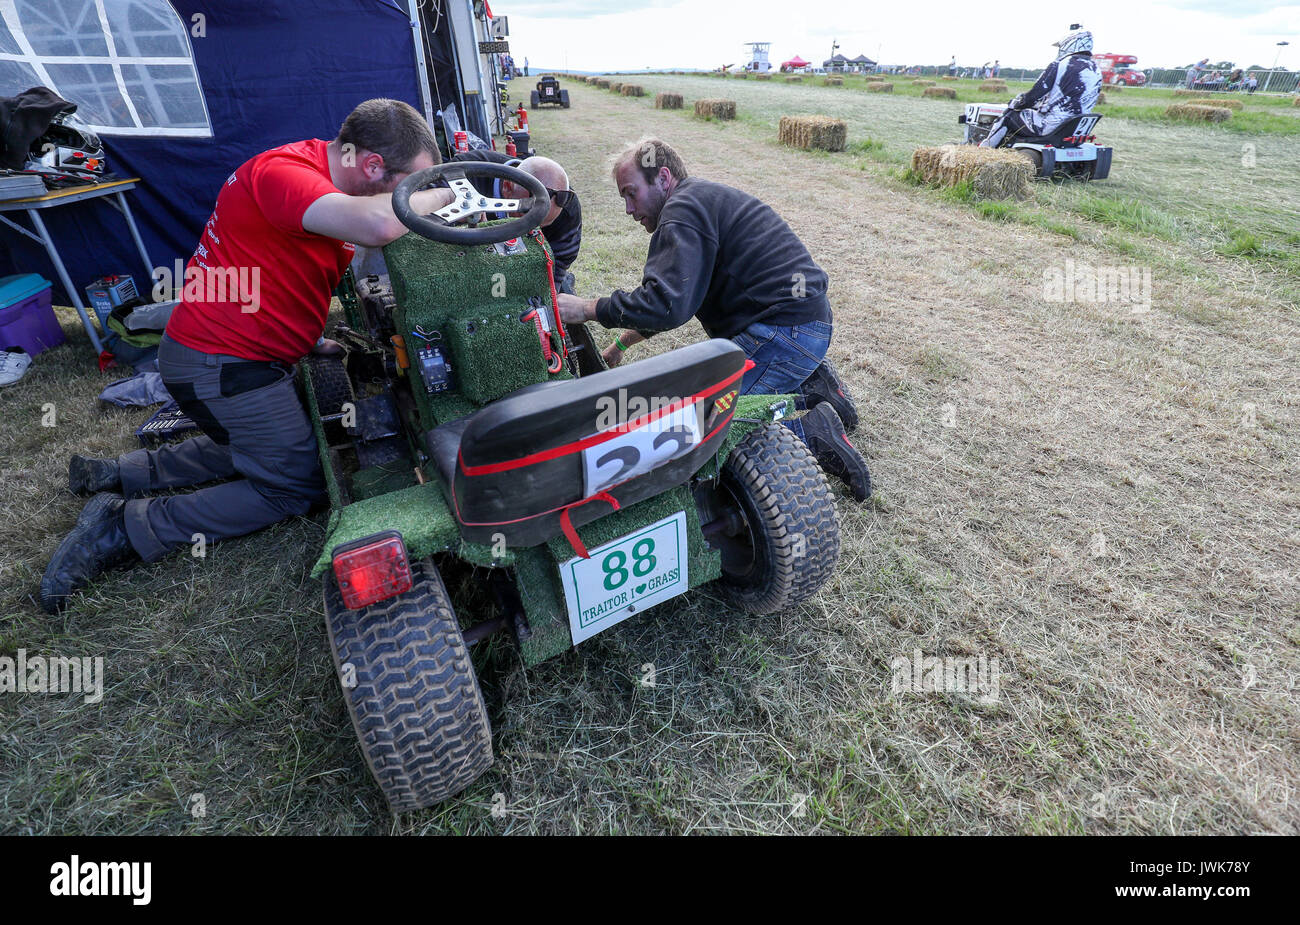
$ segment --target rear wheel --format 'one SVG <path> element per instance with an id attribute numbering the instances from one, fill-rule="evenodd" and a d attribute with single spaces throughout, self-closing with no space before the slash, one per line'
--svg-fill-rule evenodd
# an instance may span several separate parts
<path id="1" fill-rule="evenodd" d="M 1035 149 L 1029 148 L 1016 148 L 1015 150 L 1032 164 L 1036 177 L 1042 175 L 1043 158 L 1041 152 Z"/>
<path id="2" fill-rule="evenodd" d="M 332 570 L 324 578 L 324 602 L 327 628 L 344 695 L 363 754 L 393 813 L 428 807 L 457 794 L 485 772 L 493 762 L 490 725 L 478 683 L 452 604 L 438 571 L 430 561 L 411 562 L 413 585 L 408 592 L 356 611 L 345 608 Z"/>
<path id="3" fill-rule="evenodd" d="M 801 602 L 816 593 L 835 571 L 840 548 L 838 521 L 832 495 L 823 473 L 810 451 L 788 428 L 774 423 L 758 429 L 737 445 L 723 465 L 717 486 L 704 486 L 699 498 L 704 522 L 727 525 L 713 534 L 713 545 L 721 551 L 723 575 L 720 583 L 734 603 L 754 613 L 771 613 Z"/>
<path id="4" fill-rule="evenodd" d="M 530 108 L 537 109 L 539 104 L 539 92 L 535 90 L 530 93 Z"/>
<path id="5" fill-rule="evenodd" d="M 562 90 L 560 93 L 560 101 L 563 109 L 568 109 L 570 106 L 569 94 L 567 90 Z"/>

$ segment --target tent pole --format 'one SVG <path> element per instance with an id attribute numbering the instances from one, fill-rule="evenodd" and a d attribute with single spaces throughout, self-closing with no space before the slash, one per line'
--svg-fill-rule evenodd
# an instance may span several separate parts
<path id="1" fill-rule="evenodd" d="M 434 113 L 427 64 L 424 51 L 424 39 L 419 8 L 419 0 L 408 0 L 408 8 L 415 52 L 419 73 L 419 83 L 423 104 L 423 108 L 426 120 L 432 129 L 434 122 Z"/>

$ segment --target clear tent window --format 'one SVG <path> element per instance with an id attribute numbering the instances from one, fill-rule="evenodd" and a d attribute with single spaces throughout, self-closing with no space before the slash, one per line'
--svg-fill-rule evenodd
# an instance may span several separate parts
<path id="1" fill-rule="evenodd" d="M 184 22 L 166 0 L 0 0 L 0 95 L 11 96 L 34 86 L 43 85 L 78 105 L 78 119 L 101 134 L 212 137 L 210 122 L 193 58 L 190 29 L 203 26 Z"/>

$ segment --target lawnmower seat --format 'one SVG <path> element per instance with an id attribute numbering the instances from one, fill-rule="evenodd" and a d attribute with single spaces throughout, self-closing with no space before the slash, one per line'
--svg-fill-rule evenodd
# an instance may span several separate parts
<path id="1" fill-rule="evenodd" d="M 1089 118 L 1099 121 L 1103 116 L 1093 113 L 1087 113 L 1070 118 L 1049 135 L 1017 135 L 1013 138 L 1007 138 L 1007 144 L 1022 143 L 1048 145 L 1055 147 L 1063 146 L 1066 138 L 1074 136 L 1081 121 L 1085 118 Z"/>
<path id="2" fill-rule="evenodd" d="M 746 363 L 744 351 L 726 339 L 714 339 L 579 379 L 547 382 L 525 387 L 469 415 L 431 430 L 424 438 L 464 540 L 527 547 L 546 542 L 561 533 L 686 482 L 718 449 L 728 432 Z"/>

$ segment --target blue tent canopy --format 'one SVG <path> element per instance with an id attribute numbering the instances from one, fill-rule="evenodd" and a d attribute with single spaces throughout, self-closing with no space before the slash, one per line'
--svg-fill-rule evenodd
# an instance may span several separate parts
<path id="1" fill-rule="evenodd" d="M 378 96 L 400 99 L 424 111 L 413 28 L 404 0 L 169 0 L 188 36 L 194 60 L 189 83 L 196 73 L 211 134 L 191 127 L 188 134 L 146 134 L 148 127 L 125 135 L 99 128 L 112 174 L 142 177 L 141 185 L 127 195 L 153 265 L 170 267 L 175 259 L 189 259 L 223 182 L 242 162 L 271 147 L 306 138 L 333 138 L 346 115 L 360 101 Z M 148 290 L 153 283 L 142 279 L 139 258 L 119 216 L 103 199 L 42 212 L 75 286 L 82 287 L 103 274 L 126 272 L 135 275 L 139 289 Z M 423 22 L 421 27 L 433 111 L 455 104 L 463 122 L 467 117 L 454 57 L 450 15 Z M 40 246 L 0 227 L 0 275 L 36 272 L 55 282 L 55 301 L 64 301 L 52 266 Z M 12 96 L 33 85 L 13 61 L 0 61 L 0 95 Z M 115 13 L 124 17 L 167 10 L 158 0 L 108 0 Z M 481 107 L 468 114 L 469 127 L 486 136 Z M 151 32 L 142 26 L 133 44 L 146 49 Z M 105 96 L 119 103 L 108 66 Z M 110 108 L 98 106 L 87 99 L 80 115 Z M 49 25 L 32 12 L 30 31 Z M 133 65 L 119 65 L 129 88 Z M 83 103 L 60 85 L 55 88 L 74 102 Z M 41 15 L 57 16 L 56 0 Z M 133 108 L 143 111 L 143 94 Z M 180 94 L 183 81 L 171 80 Z"/>

